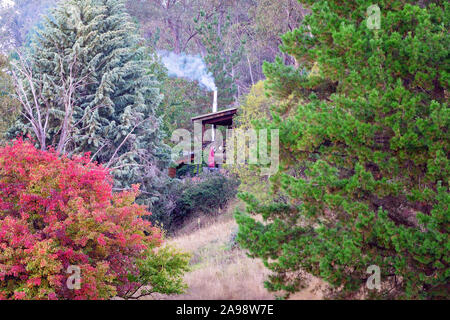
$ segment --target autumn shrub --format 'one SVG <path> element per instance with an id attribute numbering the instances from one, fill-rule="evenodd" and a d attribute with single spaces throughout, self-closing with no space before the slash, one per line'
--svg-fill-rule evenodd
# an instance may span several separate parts
<path id="1" fill-rule="evenodd" d="M 224 208 L 228 201 L 236 195 L 237 181 L 233 178 L 217 173 L 209 173 L 200 176 L 197 181 L 194 180 L 187 184 L 179 202 L 179 209 L 186 215 L 187 215 L 195 211 L 199 211 L 208 214 L 214 214 L 219 209 Z"/>
<path id="2" fill-rule="evenodd" d="M 151 208 L 152 216 L 147 217 L 153 224 L 158 226 L 162 229 L 168 231 L 172 230 L 172 225 L 174 213 L 177 209 L 182 192 L 183 194 L 184 184 L 178 179 L 166 179 L 160 186 L 159 196 L 157 200 L 152 204 Z"/>
<path id="3" fill-rule="evenodd" d="M 113 193 L 111 177 L 106 169 L 91 162 L 88 156 L 72 158 L 60 157 L 54 152 L 39 151 L 30 143 L 20 139 L 0 149 L 0 298 L 7 299 L 106 299 L 116 296 L 129 297 L 145 284 L 167 293 L 179 291 L 180 285 L 175 278 L 170 284 L 172 288 L 167 286 L 171 278 L 155 278 L 158 268 L 148 269 L 152 266 L 158 266 L 160 258 L 177 262 L 175 274 L 186 267 L 187 256 L 167 250 L 159 254 L 155 249 L 161 245 L 161 231 L 142 217 L 150 215 L 145 208 L 134 203 L 138 190 L 138 186 L 127 192 Z M 71 265 L 80 269 L 80 286 L 69 288 L 71 273 L 67 272 Z"/>

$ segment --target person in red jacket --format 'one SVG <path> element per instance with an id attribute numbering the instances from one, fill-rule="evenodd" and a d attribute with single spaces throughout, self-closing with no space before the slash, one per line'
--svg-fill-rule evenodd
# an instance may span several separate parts
<path id="1" fill-rule="evenodd" d="M 211 147 L 209 156 L 208 161 L 208 166 L 211 168 L 215 168 L 214 150 L 214 147 Z"/>

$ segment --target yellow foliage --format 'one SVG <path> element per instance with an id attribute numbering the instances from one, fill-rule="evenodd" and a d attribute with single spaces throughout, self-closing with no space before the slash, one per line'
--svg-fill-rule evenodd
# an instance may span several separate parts
<path id="1" fill-rule="evenodd" d="M 260 81 L 252 87 L 250 91 L 245 97 L 243 103 L 242 101 L 240 112 L 237 118 L 237 122 L 238 124 L 237 129 L 248 129 L 252 128 L 252 121 L 256 119 L 270 118 L 270 108 L 275 101 L 273 98 L 270 98 L 265 95 L 264 86 L 264 81 Z"/>
<path id="2" fill-rule="evenodd" d="M 241 104 L 239 115 L 237 118 L 237 124 L 236 129 L 246 130 L 254 128 L 254 120 L 271 119 L 270 109 L 275 104 L 275 100 L 265 94 L 264 81 L 260 81 L 251 88 L 250 92 L 246 95 Z M 247 164 L 240 166 L 236 166 L 230 169 L 241 179 L 241 184 L 239 190 L 241 192 L 248 192 L 254 194 L 261 202 L 269 202 L 271 198 L 267 176 L 258 175 L 258 167 L 251 168 Z M 246 146 L 245 152 L 248 153 L 248 146 Z"/>

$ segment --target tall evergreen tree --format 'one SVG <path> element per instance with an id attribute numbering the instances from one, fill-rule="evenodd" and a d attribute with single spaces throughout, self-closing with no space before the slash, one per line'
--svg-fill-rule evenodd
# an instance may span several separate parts
<path id="1" fill-rule="evenodd" d="M 127 13 L 122 0 L 68 0 L 61 3 L 45 20 L 43 29 L 39 31 L 32 44 L 30 63 L 35 81 L 42 92 L 38 102 L 51 106 L 51 116 L 47 139 L 49 145 L 54 145 L 59 138 L 67 111 L 64 107 L 64 94 L 67 89 L 66 82 L 80 82 L 74 95 L 74 101 L 68 125 L 70 134 L 62 151 L 69 154 L 91 152 L 94 160 L 104 164 L 111 168 L 116 180 L 117 189 L 127 188 L 134 183 L 142 183 L 144 192 L 149 192 L 160 167 L 159 160 L 167 158 L 165 147 L 161 144 L 160 119 L 155 116 L 155 110 L 162 99 L 156 79 L 149 71 L 152 62 L 147 59 L 148 54 L 143 46 L 136 27 Z M 23 117 L 10 132 L 13 137 L 19 132 L 26 132 L 30 125 Z"/>
<path id="2" fill-rule="evenodd" d="M 377 27 L 377 9 L 369 11 L 369 22 L 366 14 L 373 1 L 322 1 L 302 1 L 311 7 L 312 13 L 306 17 L 302 26 L 283 36 L 283 51 L 295 57 L 304 67 L 300 69 L 284 65 L 280 58 L 274 64 L 264 64 L 267 93 L 281 101 L 292 101 L 274 111 L 274 119 L 258 126 L 280 130 L 280 173 L 272 179 L 273 192 L 280 188 L 290 196 L 288 200 L 263 206 L 249 193 L 242 196 L 248 204 L 248 214 L 238 213 L 239 241 L 255 257 L 260 257 L 273 273 L 266 285 L 273 291 L 295 292 L 305 284 L 304 271 L 330 283 L 333 297 L 350 298 L 359 296 L 389 298 L 449 298 L 448 285 L 450 274 L 450 216 L 449 203 L 450 150 L 448 92 L 450 3 L 443 1 L 379 1 L 381 23 Z M 375 285 L 369 272 L 372 265 L 379 266 L 381 283 L 379 290 L 370 290 L 367 283 Z M 251 215 L 261 214 L 265 222 L 254 219 Z"/>

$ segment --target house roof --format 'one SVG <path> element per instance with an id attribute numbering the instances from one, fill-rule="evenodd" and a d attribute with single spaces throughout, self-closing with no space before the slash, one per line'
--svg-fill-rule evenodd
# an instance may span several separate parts
<path id="1" fill-rule="evenodd" d="M 233 118 L 236 114 L 238 109 L 236 108 L 230 108 L 225 110 L 224 110 L 195 117 L 191 118 L 192 122 L 199 121 L 205 124 L 210 124 L 227 126 L 232 125 L 232 120 Z"/>

